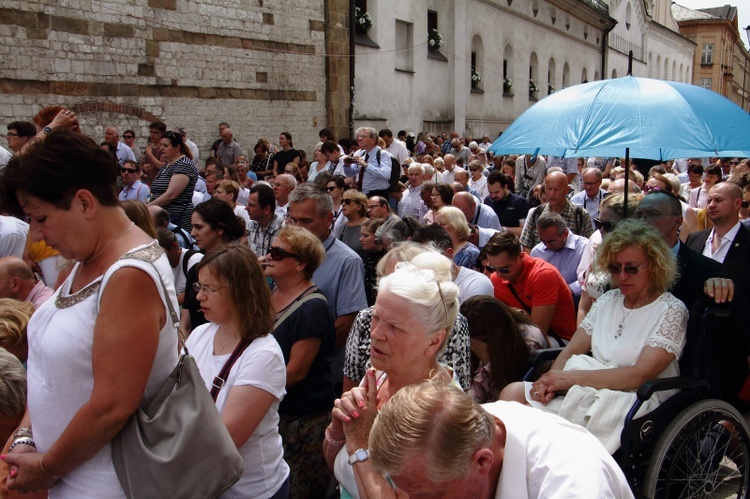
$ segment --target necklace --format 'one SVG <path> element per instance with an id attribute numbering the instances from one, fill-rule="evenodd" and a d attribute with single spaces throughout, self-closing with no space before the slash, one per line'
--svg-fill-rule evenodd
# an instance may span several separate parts
<path id="1" fill-rule="evenodd" d="M 123 237 L 135 226 L 134 222 L 131 222 L 127 229 L 121 233 L 121 234 L 105 243 L 100 249 L 96 251 L 85 260 L 81 263 L 86 264 L 102 253 L 105 248 L 114 241 L 118 240 Z"/>
<path id="2" fill-rule="evenodd" d="M 220 344 L 220 347 L 218 353 L 219 355 L 223 354 L 225 348 L 232 343 L 237 340 L 237 336 L 232 336 L 226 343 L 222 344 L 221 345 L 221 341 L 219 338 L 219 333 L 222 329 L 220 327 L 216 335 L 218 340 Z"/>
<path id="3" fill-rule="evenodd" d="M 621 320 L 618 325 L 614 338 L 619 339 L 622 335 L 623 330 L 625 322 L 628 317 L 632 312 L 632 311 L 643 307 L 651 299 L 649 294 L 647 297 L 634 307 L 630 309 L 629 308 L 627 312 L 623 312 L 623 316 Z M 625 303 L 623 299 L 622 309 L 626 311 Z"/>

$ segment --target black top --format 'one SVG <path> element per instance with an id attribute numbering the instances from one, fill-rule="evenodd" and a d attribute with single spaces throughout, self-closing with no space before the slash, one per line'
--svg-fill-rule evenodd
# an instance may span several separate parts
<path id="1" fill-rule="evenodd" d="M 527 218 L 529 206 L 525 198 L 516 194 L 510 193 L 499 201 L 493 201 L 491 197 L 486 197 L 484 203 L 493 208 L 499 219 L 501 226 L 506 227 L 520 227 L 519 220 Z"/>
<path id="2" fill-rule="evenodd" d="M 289 163 L 294 161 L 295 158 L 300 156 L 300 152 L 293 148 L 287 151 L 281 150 L 274 154 L 272 161 L 276 161 L 278 164 L 278 174 L 283 174 L 285 165 Z"/>
<path id="3" fill-rule="evenodd" d="M 198 176 L 197 167 L 193 161 L 187 157 L 183 156 L 170 165 L 166 165 L 161 168 L 157 174 L 151 185 L 151 200 L 156 199 L 167 191 L 172 176 L 178 174 L 186 175 L 189 181 L 181 193 L 173 201 L 162 207 L 170 214 L 170 221 L 188 231 L 192 229 L 191 216 L 193 209 L 192 198 Z"/>
<path id="4" fill-rule="evenodd" d="M 335 334 L 334 319 L 328 307 L 327 302 L 320 298 L 315 298 L 304 303 L 288 317 L 273 332 L 283 352 L 285 363 L 289 362 L 292 347 L 296 342 L 310 338 L 321 338 L 321 345 L 306 377 L 291 387 L 287 388 L 287 393 L 279 406 L 279 413 L 294 416 L 313 415 L 330 411 L 336 398 L 331 365 L 334 355 L 334 342 Z M 316 287 L 302 294 L 297 300 L 315 291 L 322 294 Z M 284 310 L 280 310 L 279 315 L 283 314 Z"/>
<path id="5" fill-rule="evenodd" d="M 208 322 L 201 310 L 200 302 L 197 299 L 197 292 L 193 289 L 193 284 L 198 281 L 198 273 L 197 269 L 199 265 L 193 265 L 188 271 L 186 278 L 186 285 L 182 308 L 189 312 L 191 323 L 191 331 L 195 329 L 195 328 Z"/>

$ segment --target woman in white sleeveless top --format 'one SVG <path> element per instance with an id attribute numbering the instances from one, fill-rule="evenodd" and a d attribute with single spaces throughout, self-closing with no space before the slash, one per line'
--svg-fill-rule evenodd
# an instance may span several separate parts
<path id="1" fill-rule="evenodd" d="M 28 326 L 28 406 L 20 427 L 31 427 L 32 437 L 17 446 L 4 458 L 9 467 L 8 487 L 22 492 L 49 488 L 49 498 L 114 498 L 125 497 L 112 464 L 110 443 L 141 403 L 150 399 L 177 363 L 177 340 L 167 312 L 166 299 L 176 304 L 169 263 L 157 243 L 129 220 L 117 200 L 114 188 L 117 174 L 116 161 L 85 135 L 64 131 L 53 131 L 5 169 L 0 180 L 4 209 L 30 217 L 32 241 L 43 239 L 65 258 L 77 261 L 68 279 L 34 315 Z"/>

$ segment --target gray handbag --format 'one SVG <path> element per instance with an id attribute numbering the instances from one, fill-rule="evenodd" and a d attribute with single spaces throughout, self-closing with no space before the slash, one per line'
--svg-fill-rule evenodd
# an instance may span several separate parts
<path id="1" fill-rule="evenodd" d="M 243 473 L 244 463 L 205 385 L 194 359 L 185 348 L 177 365 L 158 392 L 146 405 L 139 408 L 112 442 L 112 457 L 117 475 L 127 497 L 131 499 L 162 498 L 195 499 L 216 498 L 234 485 Z M 161 284 L 166 297 L 173 327 L 178 330 L 179 321 L 162 280 Z"/>

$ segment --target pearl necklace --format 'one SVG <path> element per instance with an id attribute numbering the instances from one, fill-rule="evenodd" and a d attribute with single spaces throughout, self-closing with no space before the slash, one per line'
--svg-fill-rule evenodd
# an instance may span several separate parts
<path id="1" fill-rule="evenodd" d="M 626 314 L 623 310 L 626 310 L 624 299 L 622 304 L 623 312 L 623 316 L 621 320 L 618 325 L 614 338 L 619 339 L 622 335 L 623 330 L 625 321 L 632 311 L 643 307 L 648 303 L 650 299 L 650 294 L 647 297 L 634 307 L 628 310 Z"/>

